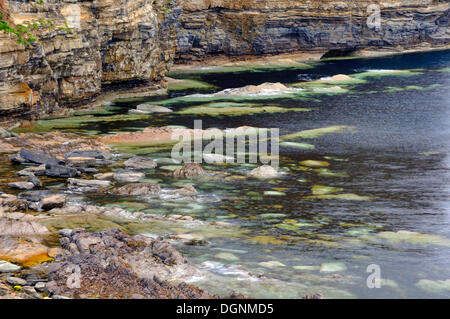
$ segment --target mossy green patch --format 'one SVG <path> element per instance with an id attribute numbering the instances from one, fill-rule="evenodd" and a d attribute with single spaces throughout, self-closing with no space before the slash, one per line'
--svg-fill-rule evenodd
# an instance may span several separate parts
<path id="1" fill-rule="evenodd" d="M 354 133 L 355 131 L 355 127 L 351 126 L 341 125 L 336 125 L 338 126 L 333 126 L 315 129 L 307 130 L 302 131 L 286 135 L 281 136 L 279 140 L 287 140 L 299 138 L 315 138 L 320 137 L 326 134 L 349 133 Z"/>
<path id="2" fill-rule="evenodd" d="M 169 91 L 179 91 L 197 89 L 197 90 L 212 89 L 216 88 L 216 86 L 208 83 L 197 80 L 191 79 L 171 79 L 173 80 L 169 81 L 168 88 Z"/>
<path id="3" fill-rule="evenodd" d="M 339 192 L 343 190 L 343 188 L 335 187 L 320 185 L 313 185 L 312 187 L 312 191 L 313 195 L 325 195 L 334 193 Z"/>
<path id="4" fill-rule="evenodd" d="M 237 106 L 217 108 L 218 107 L 211 107 L 197 106 L 195 107 L 190 107 L 177 112 L 177 114 L 202 115 L 218 116 L 219 115 L 236 116 L 252 114 L 263 113 L 276 113 L 295 112 L 299 112 L 310 111 L 310 109 L 302 108 L 286 108 L 273 106 L 253 107 Z"/>

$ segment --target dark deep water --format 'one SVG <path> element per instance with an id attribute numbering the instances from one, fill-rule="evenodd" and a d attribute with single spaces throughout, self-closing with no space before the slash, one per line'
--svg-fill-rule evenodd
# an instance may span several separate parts
<path id="1" fill-rule="evenodd" d="M 203 119 L 203 127 L 231 128 L 243 125 L 280 128 L 280 135 L 311 129 L 342 125 L 356 127 L 353 133 L 326 134 L 313 139 L 295 140 L 315 145 L 315 149 L 280 148 L 280 169 L 287 174 L 273 181 L 241 180 L 192 182 L 202 195 L 219 197 L 218 202 L 168 204 L 163 202 L 143 202 L 150 212 L 183 213 L 207 220 L 225 220 L 238 226 L 245 232 L 234 235 L 204 234 L 212 245 L 203 247 L 184 246 L 179 248 L 195 262 L 211 269 L 222 277 L 224 282 L 198 281 L 193 282 L 219 293 L 233 289 L 258 297 L 278 297 L 297 298 L 305 294 L 318 292 L 330 297 L 380 297 L 397 298 L 450 297 L 450 283 L 440 282 L 450 279 L 450 71 L 450 51 L 439 51 L 378 58 L 322 61 L 310 69 L 294 69 L 231 73 L 202 73 L 176 76 L 180 78 L 195 78 L 217 86 L 217 90 L 267 82 L 281 82 L 287 85 L 297 82 L 314 80 L 337 74 L 349 75 L 376 70 L 414 70 L 418 73 L 406 76 L 368 76 L 365 83 L 348 86 L 349 92 L 342 94 L 319 94 L 305 98 L 277 97 L 273 99 L 252 99 L 251 104 L 312 108 L 310 112 L 293 112 L 236 116 L 180 115 L 174 113 L 136 119 L 127 118 L 127 111 L 144 101 L 113 103 L 111 114 L 123 114 L 123 119 L 113 122 L 103 120 L 80 124 L 77 130 L 98 134 L 136 130 L 149 126 L 178 125 L 193 127 L 193 119 Z M 314 184 L 343 188 L 339 193 L 374 197 L 370 200 L 306 199 Z M 324 176 L 315 171 L 301 169 L 299 162 L 312 159 L 330 162 L 328 170 L 349 176 Z M 384 287 L 370 290 L 366 284 L 367 266 L 373 264 L 380 265 Z M 241 265 L 250 272 L 278 279 L 276 283 L 265 284 L 264 279 L 250 280 L 238 272 L 232 273 L 233 265 Z M 210 165 L 214 169 L 242 173 L 252 170 L 252 165 L 226 167 Z M 325 272 L 318 269 L 325 262 L 337 267 L 346 266 L 344 271 Z M 164 185 L 173 185 L 176 181 L 161 177 L 157 170 L 148 173 L 148 178 L 159 178 Z M 175 110 L 202 103 L 178 101 L 167 105 Z M 282 191 L 285 196 L 265 196 L 264 191 Z M 177 92 L 168 97 L 148 98 L 149 102 L 184 95 Z M 169 152 L 149 153 L 151 157 L 167 156 Z M 105 202 L 116 202 L 113 197 Z"/>

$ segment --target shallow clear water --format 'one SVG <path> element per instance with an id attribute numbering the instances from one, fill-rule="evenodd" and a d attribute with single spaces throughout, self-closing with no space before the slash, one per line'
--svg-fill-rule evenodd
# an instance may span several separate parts
<path id="1" fill-rule="evenodd" d="M 321 293 L 328 297 L 450 297 L 450 284 L 437 287 L 424 280 L 446 280 L 450 278 L 450 156 L 450 71 L 450 51 L 440 51 L 379 58 L 323 61 L 306 70 L 276 70 L 255 72 L 191 74 L 187 76 L 216 85 L 217 90 L 267 82 L 281 82 L 287 85 L 306 80 L 313 80 L 337 74 L 355 74 L 372 70 L 415 70 L 413 74 L 368 76 L 365 83 L 345 86 L 350 91 L 339 94 L 319 94 L 295 97 L 287 96 L 250 101 L 258 105 L 275 105 L 287 108 L 300 107 L 312 108 L 310 112 L 295 112 L 233 116 L 211 116 L 168 114 L 136 118 L 126 115 L 128 110 L 145 101 L 162 101 L 196 91 L 177 92 L 169 96 L 118 102 L 109 107 L 110 113 L 99 121 L 81 122 L 75 130 L 91 134 L 107 134 L 123 131 L 139 130 L 148 126 L 181 125 L 193 127 L 193 119 L 203 119 L 203 127 L 229 128 L 243 125 L 279 128 L 281 136 L 303 130 L 343 125 L 355 127 L 351 133 L 326 134 L 317 138 L 292 140 L 313 144 L 316 148 L 307 150 L 285 147 L 280 148 L 280 168 L 286 174 L 272 181 L 221 179 L 191 181 L 206 200 L 200 203 L 190 202 L 172 203 L 165 201 L 118 200 L 113 198 L 91 201 L 162 213 L 182 213 L 206 220 L 225 220 L 237 226 L 235 231 L 218 234 L 176 229 L 163 229 L 160 233 L 183 232 L 205 237 L 212 244 L 204 247 L 179 246 L 194 263 L 215 262 L 207 264 L 219 277 L 214 280 L 199 280 L 194 283 L 219 293 L 233 289 L 257 297 L 279 297 L 296 298 L 309 293 Z M 323 185 L 341 188 L 337 194 L 355 194 L 373 198 L 359 201 L 340 199 L 309 199 L 313 185 Z M 368 289 L 366 267 L 371 264 L 379 264 L 384 285 L 381 289 Z M 304 168 L 298 163 L 305 160 L 329 161 L 328 171 L 342 174 L 335 176 Z M 240 265 L 249 272 L 277 280 L 271 281 L 263 278 L 251 280 L 241 274 L 225 274 L 227 266 Z M 252 165 L 210 166 L 209 169 L 224 170 L 239 175 L 252 170 Z M 147 178 L 158 179 L 166 186 L 174 186 L 178 181 L 167 178 L 160 170 L 147 171 Z M 323 263 L 337 263 L 346 270 L 329 273 L 319 269 Z M 177 101 L 169 106 L 175 110 L 202 103 Z M 148 151 L 150 157 L 166 157 L 169 153 Z M 286 196 L 263 195 L 265 191 L 282 191 Z M 52 127 L 70 131 L 75 129 L 53 122 Z M 107 121 L 116 114 L 123 114 L 119 121 Z M 158 233 L 156 228 L 142 232 Z"/>

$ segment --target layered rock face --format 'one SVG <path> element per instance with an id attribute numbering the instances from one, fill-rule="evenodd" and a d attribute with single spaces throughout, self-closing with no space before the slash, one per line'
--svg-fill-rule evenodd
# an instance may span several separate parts
<path id="1" fill-rule="evenodd" d="M 343 49 L 365 47 L 409 47 L 424 43 L 435 45 L 450 43 L 450 5 L 448 0 L 422 0 L 384 1 L 350 0 L 342 1 L 322 0 L 318 1 L 312 0 L 187 0 L 180 3 L 183 11 L 179 19 L 177 61 L 198 60 L 210 54 L 243 55 L 272 54 L 303 50 L 316 50 Z"/>
<path id="2" fill-rule="evenodd" d="M 118 83 L 134 80 L 136 82 L 157 82 L 166 74 L 173 60 L 176 46 L 175 23 L 179 10 L 175 2 L 164 0 L 133 0 L 98 0 L 84 1 L 62 0 L 47 0 L 42 4 L 27 0 L 7 0 L 2 6 L 2 13 L 11 25 L 18 25 L 40 19 L 53 21 L 54 28 L 42 28 L 38 30 L 38 42 L 28 46 L 17 43 L 17 36 L 0 33 L 0 117 L 12 116 L 33 117 L 50 113 L 61 107 L 69 107 L 89 102 L 99 94 L 105 84 Z"/>

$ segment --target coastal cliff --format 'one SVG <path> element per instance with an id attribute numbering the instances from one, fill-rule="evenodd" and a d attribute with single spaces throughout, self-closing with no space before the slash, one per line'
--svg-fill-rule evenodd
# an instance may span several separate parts
<path id="1" fill-rule="evenodd" d="M 133 84 L 157 85 L 167 72 L 173 60 L 176 46 L 175 22 L 180 11 L 175 2 L 164 0 L 149 1 L 145 0 L 128 1 L 124 0 L 98 0 L 94 1 L 46 0 L 41 4 L 34 1 L 8 0 L 2 2 L 2 15 L 11 26 L 21 26 L 39 22 L 37 40 L 24 44 L 18 43 L 17 35 L 0 32 L 0 117 L 15 116 L 19 115 L 23 118 L 32 118 L 51 113 L 59 109 L 85 104 L 93 100 L 102 90 L 103 86 L 133 81 Z M 51 28 L 42 26 L 48 21 L 52 24 Z"/>
<path id="2" fill-rule="evenodd" d="M 383 2 L 362 0 L 342 1 L 323 0 L 319 1 L 309 0 L 191 0 L 180 2 L 182 9 L 177 32 L 177 61 L 201 60 L 204 56 L 222 54 L 230 56 L 249 55 L 274 54 L 298 51 L 339 49 L 399 47 L 408 48 L 420 45 L 432 46 L 450 43 L 449 21 L 450 17 L 450 5 L 448 1 L 428 0 L 384 1 Z M 378 9 L 380 25 L 376 26 L 373 22 L 377 22 L 377 11 Z"/>
<path id="3" fill-rule="evenodd" d="M 32 119 L 56 112 L 61 113 L 69 108 L 90 103 L 103 91 L 120 87 L 162 88 L 166 85 L 163 80 L 173 63 L 187 63 L 203 60 L 207 57 L 277 54 L 293 52 L 368 49 L 393 49 L 399 51 L 412 48 L 433 48 L 450 44 L 450 2 L 439 0 L 413 0 L 374 2 L 365 0 L 344 1 L 284 0 L 132 0 L 91 0 L 87 1 L 57 0 L 34 1 L 30 0 L 0 0 L 1 16 L 12 26 L 26 25 L 30 22 L 44 20 L 44 27 L 39 21 L 36 41 L 18 43 L 17 35 L 0 32 L 0 122 L 17 117 Z M 52 22 L 52 28 L 45 27 L 46 20 Z"/>

